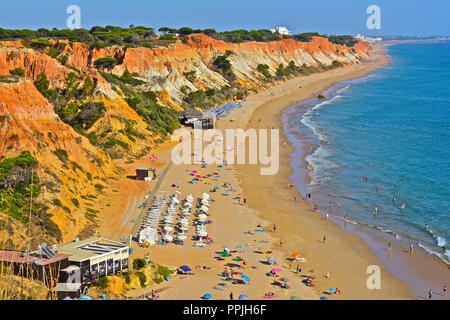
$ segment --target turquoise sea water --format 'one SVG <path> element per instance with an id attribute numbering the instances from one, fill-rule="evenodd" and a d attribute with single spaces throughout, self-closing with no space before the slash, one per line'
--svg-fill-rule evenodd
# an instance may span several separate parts
<path id="1" fill-rule="evenodd" d="M 311 203 L 318 204 L 323 212 L 330 212 L 330 200 L 333 205 L 330 213 L 339 219 L 346 215 L 351 220 L 396 236 L 435 254 L 445 261 L 450 261 L 450 42 L 394 45 L 387 49 L 393 61 L 387 68 L 377 70 L 365 78 L 342 82 L 324 92 L 325 100 L 313 99 L 288 108 L 284 115 L 285 128 L 291 141 L 298 146 L 306 143 L 314 146 L 310 151 L 296 151 L 293 157 L 303 157 L 313 169 L 311 183 L 305 186 L 300 161 L 293 162 L 295 181 L 301 192 L 312 194 Z M 373 214 L 373 207 L 378 207 L 378 215 Z M 341 209 L 337 211 L 337 201 L 341 202 Z M 402 210 L 399 206 L 404 203 L 406 207 Z M 363 176 L 367 176 L 368 180 L 364 181 Z"/>

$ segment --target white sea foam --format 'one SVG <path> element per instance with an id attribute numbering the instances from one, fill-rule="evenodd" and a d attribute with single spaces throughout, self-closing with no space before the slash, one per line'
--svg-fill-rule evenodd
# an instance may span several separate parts
<path id="1" fill-rule="evenodd" d="M 444 254 L 443 254 L 432 249 L 425 245 L 420 242 L 418 244 L 419 248 L 420 247 L 430 254 L 435 255 L 438 257 L 447 264 L 450 264 L 450 252 L 449 250 L 445 250 Z"/>
<path id="2" fill-rule="evenodd" d="M 437 246 L 444 248 L 446 248 L 447 244 L 446 240 L 440 236 L 439 235 L 436 239 L 436 242 Z"/>

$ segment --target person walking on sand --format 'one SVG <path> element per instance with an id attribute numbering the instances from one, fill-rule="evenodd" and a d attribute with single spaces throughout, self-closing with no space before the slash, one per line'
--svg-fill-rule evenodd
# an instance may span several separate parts
<path id="1" fill-rule="evenodd" d="M 231 291 L 229 298 L 230 296 L 230 300 L 233 300 L 233 293 Z"/>
<path id="2" fill-rule="evenodd" d="M 412 254 L 413 252 L 413 244 L 411 244 L 410 247 L 409 253 Z"/>
<path id="3" fill-rule="evenodd" d="M 428 300 L 432 300 L 433 293 L 431 289 L 430 288 L 428 295 Z"/>
<path id="4" fill-rule="evenodd" d="M 282 247 L 283 243 L 281 238 L 279 243 L 280 247 Z"/>
<path id="5" fill-rule="evenodd" d="M 274 224 L 273 227 L 273 232 L 276 232 L 276 224 Z"/>
<path id="6" fill-rule="evenodd" d="M 327 222 L 329 218 L 329 214 L 327 212 L 326 216 L 326 220 Z"/>
<path id="7" fill-rule="evenodd" d="M 338 211 L 340 209 L 341 205 L 340 201 L 338 201 L 337 203 Z"/>
<path id="8" fill-rule="evenodd" d="M 326 236 L 324 234 L 323 239 L 323 244 L 325 244 L 326 240 Z"/>
<path id="9" fill-rule="evenodd" d="M 443 299 L 446 300 L 447 293 L 447 289 L 446 285 L 444 285 L 443 290 Z"/>

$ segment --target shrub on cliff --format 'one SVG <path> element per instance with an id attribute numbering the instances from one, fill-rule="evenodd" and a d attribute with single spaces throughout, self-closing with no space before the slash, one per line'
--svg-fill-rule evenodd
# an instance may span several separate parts
<path id="1" fill-rule="evenodd" d="M 270 78 L 271 76 L 269 72 L 269 66 L 266 64 L 258 64 L 257 69 L 257 71 L 264 75 L 266 78 Z"/>
<path id="2" fill-rule="evenodd" d="M 41 72 L 37 77 L 35 81 L 34 80 L 34 84 L 38 90 L 43 96 L 47 96 L 48 91 L 49 87 L 49 82 L 45 73 L 43 72 Z"/>
<path id="3" fill-rule="evenodd" d="M 61 240 L 61 232 L 56 224 L 50 218 L 52 217 L 47 212 L 48 208 L 35 199 L 40 195 L 41 188 L 39 184 L 39 179 L 36 173 L 36 169 L 38 164 L 36 160 L 28 151 L 24 151 L 18 157 L 7 158 L 0 162 L 0 211 L 5 213 L 14 219 L 24 224 L 27 224 L 34 229 L 40 229 L 35 233 L 41 242 L 46 235 Z M 33 201 L 29 201 L 32 197 Z"/>
<path id="4" fill-rule="evenodd" d="M 94 62 L 95 67 L 101 69 L 108 69 L 109 72 L 111 72 L 111 69 L 117 64 L 117 60 L 114 58 L 110 56 L 105 56 L 107 57 L 103 57 L 96 60 Z"/>
<path id="5" fill-rule="evenodd" d="M 39 39 L 33 40 L 30 42 L 30 46 L 39 50 L 39 51 L 43 51 L 46 48 L 53 45 L 54 44 L 50 41 L 46 39 L 41 38 Z"/>
<path id="6" fill-rule="evenodd" d="M 19 68 L 16 68 L 9 70 L 10 74 L 13 75 L 20 76 L 24 76 L 25 72 L 23 68 L 17 67 Z"/>

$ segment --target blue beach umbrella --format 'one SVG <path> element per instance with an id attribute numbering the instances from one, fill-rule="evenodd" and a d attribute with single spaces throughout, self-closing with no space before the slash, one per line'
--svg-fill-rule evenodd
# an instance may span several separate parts
<path id="1" fill-rule="evenodd" d="M 320 300 L 328 300 L 328 298 L 326 297 L 320 297 Z"/>
<path id="2" fill-rule="evenodd" d="M 235 248 L 244 248 L 244 246 L 243 245 L 239 245 Z"/>
<path id="3" fill-rule="evenodd" d="M 243 294 L 239 296 L 239 300 L 248 300 L 248 298 L 249 300 L 248 295 Z"/>
<path id="4" fill-rule="evenodd" d="M 220 188 L 221 187 L 216 187 L 213 189 L 219 190 Z"/>
<path id="5" fill-rule="evenodd" d="M 247 282 L 250 282 L 250 279 L 245 275 L 242 274 L 240 275 L 243 280 Z"/>
<path id="6" fill-rule="evenodd" d="M 203 297 L 204 299 L 208 299 L 208 300 L 212 298 L 212 295 L 208 293 L 204 294 Z"/>
<path id="7" fill-rule="evenodd" d="M 91 298 L 87 296 L 82 296 L 84 297 L 80 297 L 79 300 L 91 300 Z"/>
<path id="8" fill-rule="evenodd" d="M 276 260 L 272 257 L 269 257 L 268 260 L 270 263 L 274 263 L 275 261 Z"/>

